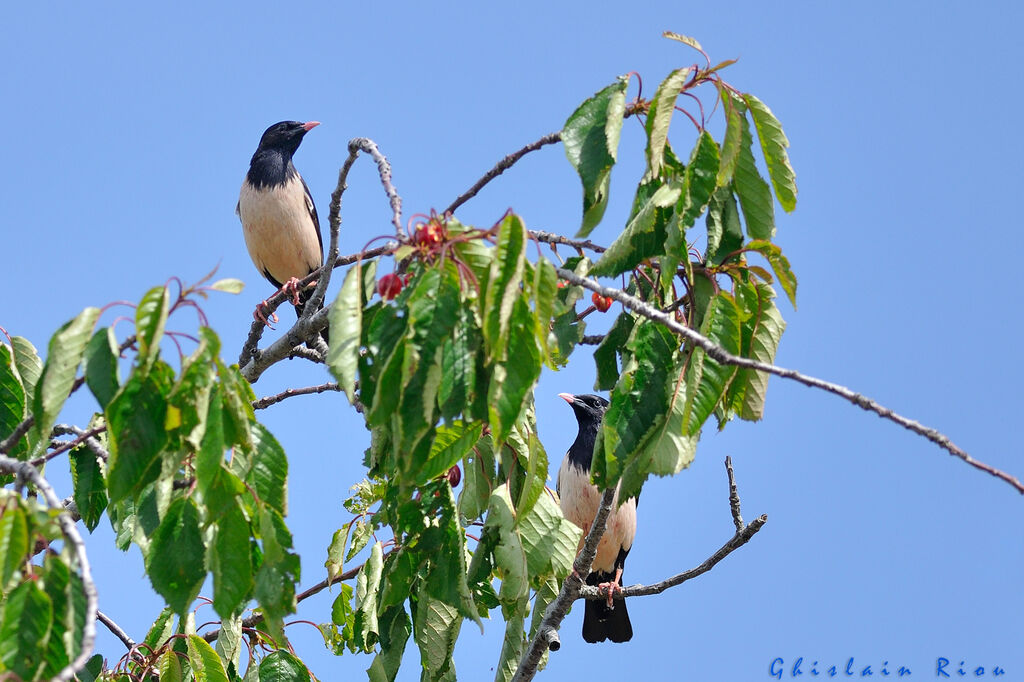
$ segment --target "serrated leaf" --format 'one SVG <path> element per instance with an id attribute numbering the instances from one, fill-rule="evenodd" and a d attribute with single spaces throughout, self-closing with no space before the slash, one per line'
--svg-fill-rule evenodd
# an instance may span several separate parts
<path id="1" fill-rule="evenodd" d="M 686 171 L 686 192 L 680 199 L 680 204 L 677 208 L 680 224 L 684 227 L 691 227 L 710 200 L 716 186 L 716 178 L 719 167 L 719 152 L 718 145 L 707 131 L 702 131 L 692 152 Z"/>
<path id="2" fill-rule="evenodd" d="M 201 637 L 195 634 L 188 634 L 187 639 L 188 660 L 191 666 L 196 682 L 230 682 L 220 658 L 212 647 Z"/>
<path id="3" fill-rule="evenodd" d="M 462 420 L 458 420 L 449 425 L 440 426 L 436 431 L 427 463 L 419 473 L 419 477 L 423 479 L 431 479 L 443 474 L 466 456 L 479 439 L 483 430 L 483 423 L 479 422 L 466 423 Z"/>
<path id="4" fill-rule="evenodd" d="M 174 632 L 174 611 L 169 606 L 163 608 L 161 612 L 157 617 L 147 633 L 143 642 L 151 650 L 157 650 Z"/>
<path id="5" fill-rule="evenodd" d="M 731 186 L 718 188 L 711 198 L 706 219 L 708 242 L 706 252 L 706 260 L 715 265 L 721 264 L 725 258 L 739 249 L 743 243 L 743 234 L 738 210 Z"/>
<path id="6" fill-rule="evenodd" d="M 25 418 L 26 395 L 16 369 L 13 353 L 5 344 L 0 344 L 0 440 L 6 439 Z M 23 438 L 14 444 L 8 454 L 17 458 L 21 457 L 27 450 L 26 442 Z"/>
<path id="7" fill-rule="evenodd" d="M 10 671 L 20 679 L 33 680 L 43 663 L 44 653 L 52 623 L 52 602 L 35 580 L 21 583 L 9 594 L 3 604 L 0 620 L 0 669 Z"/>
<path id="8" fill-rule="evenodd" d="M 20 575 L 20 570 L 24 563 L 29 551 L 29 542 L 27 516 L 16 499 L 12 497 L 7 499 L 5 506 L 0 515 L 0 593 L 6 593 L 13 585 L 14 579 Z"/>
<path id="9" fill-rule="evenodd" d="M 796 305 L 796 298 L 797 280 L 791 269 L 789 261 L 778 246 L 769 242 L 761 240 L 753 240 L 745 248 L 758 252 L 766 258 L 771 266 L 780 285 L 795 309 Z"/>
<path id="10" fill-rule="evenodd" d="M 756 127 L 762 150 L 776 196 L 785 211 L 790 212 L 795 209 L 797 190 L 794 171 L 790 163 L 786 149 L 789 147 L 789 142 L 782 129 L 781 124 L 768 107 L 752 94 L 744 94 L 743 98 L 750 111 Z"/>
<path id="11" fill-rule="evenodd" d="M 519 663 L 526 650 L 527 642 L 524 631 L 525 615 L 529 607 L 528 596 L 524 596 L 507 605 L 503 613 L 506 619 L 506 624 L 502 646 L 495 674 L 495 682 L 510 682 L 513 678 Z"/>
<path id="12" fill-rule="evenodd" d="M 159 344 L 163 335 L 169 308 L 169 293 L 166 287 L 158 286 L 147 291 L 136 308 L 136 330 L 138 353 L 137 362 L 139 371 L 146 372 L 159 355 Z"/>
<path id="13" fill-rule="evenodd" d="M 576 525 L 564 518 L 560 508 L 550 495 L 542 495 L 530 511 L 519 519 L 516 530 L 520 537 L 527 564 L 528 576 L 535 577 L 552 575 L 561 578 L 570 573 L 582 532 Z"/>
<path id="14" fill-rule="evenodd" d="M 664 151 L 666 146 L 669 126 L 675 110 L 675 102 L 682 88 L 686 83 L 692 71 L 692 67 L 684 67 L 675 70 L 660 84 L 653 98 L 651 99 L 645 126 L 648 138 L 647 151 L 648 168 L 651 176 L 659 176 L 662 168 Z"/>
<path id="15" fill-rule="evenodd" d="M 689 36 L 684 35 L 669 31 L 665 31 L 662 35 L 663 37 L 683 43 L 699 51 L 703 52 L 703 49 L 697 40 Z"/>
<path id="16" fill-rule="evenodd" d="M 726 131 L 720 148 L 720 162 L 717 177 L 717 187 L 725 187 L 731 183 L 739 158 L 742 141 L 742 131 L 745 119 L 729 90 L 724 84 L 717 84 L 720 99 L 726 118 Z"/>
<path id="17" fill-rule="evenodd" d="M 454 663 L 451 655 L 461 626 L 462 618 L 456 607 L 433 598 L 421 591 L 417 600 L 413 602 L 413 634 L 420 651 L 422 670 L 421 681 L 456 680 Z"/>
<path id="18" fill-rule="evenodd" d="M 628 339 L 632 331 L 635 319 L 629 312 L 622 312 L 618 316 L 612 326 L 593 353 L 596 366 L 596 373 L 595 390 L 609 390 L 613 388 L 620 375 L 616 358 Z"/>
<path id="19" fill-rule="evenodd" d="M 23 337 L 15 336 L 11 338 L 11 347 L 14 357 L 14 362 L 28 401 L 35 393 L 35 388 L 43 368 L 43 364 L 33 344 Z"/>
<path id="20" fill-rule="evenodd" d="M 638 322 L 627 345 L 630 355 L 611 394 L 610 403 L 602 422 L 603 449 L 596 453 L 592 465 L 592 476 L 600 488 L 607 488 L 616 484 L 624 469 L 636 458 L 647 435 L 664 418 L 668 410 L 668 381 L 678 343 L 674 335 L 663 326 L 649 321 Z M 625 495 L 620 495 L 621 502 L 629 498 Z"/>
<path id="21" fill-rule="evenodd" d="M 182 682 L 182 670 L 176 654 L 173 650 L 167 649 L 159 658 L 157 666 L 160 682 Z"/>
<path id="22" fill-rule="evenodd" d="M 236 504 L 228 508 L 227 512 L 218 516 L 215 523 L 216 529 L 210 558 L 214 589 L 213 604 L 216 611 L 224 619 L 228 619 L 243 606 L 253 587 L 253 571 L 250 544 L 251 528 L 240 507 Z"/>
<path id="23" fill-rule="evenodd" d="M 282 514 L 287 514 L 286 488 L 288 469 L 287 457 L 281 445 L 265 426 L 254 421 L 251 426 L 252 439 L 254 446 L 251 471 L 245 479 L 254 489 L 258 498 Z"/>
<path id="24" fill-rule="evenodd" d="M 242 648 L 243 624 L 242 613 L 238 612 L 222 619 L 221 626 L 214 648 L 223 663 L 226 670 L 231 671 L 231 665 L 237 670 L 240 664 L 240 656 Z"/>
<path id="25" fill-rule="evenodd" d="M 118 347 L 112 328 L 106 327 L 96 331 L 90 340 L 85 353 L 85 372 L 86 382 L 101 408 L 105 408 L 119 388 L 118 365 Z"/>
<path id="26" fill-rule="evenodd" d="M 581 104 L 567 120 L 561 132 L 561 138 L 567 157 L 580 176 L 583 186 L 583 220 L 577 236 L 586 237 L 601 220 L 607 205 L 611 169 L 616 161 L 618 147 L 625 110 L 625 97 L 629 77 L 623 76 Z"/>
<path id="27" fill-rule="evenodd" d="M 284 616 L 296 610 L 295 586 L 300 578 L 300 564 L 298 555 L 292 552 L 293 539 L 280 513 L 266 505 L 261 505 L 259 530 L 262 538 L 263 560 L 256 575 L 254 593 L 265 616 L 265 630 L 274 642 L 282 646 L 287 643 L 284 631 Z"/>
<path id="28" fill-rule="evenodd" d="M 244 289 L 245 285 L 242 280 L 234 278 L 223 278 L 207 286 L 209 289 L 232 294 L 240 294 Z"/>
<path id="29" fill-rule="evenodd" d="M 329 369 L 338 381 L 340 387 L 349 399 L 350 404 L 354 404 L 356 399 L 356 385 L 362 333 L 362 316 L 363 302 L 361 292 L 363 286 L 361 265 L 357 262 L 347 273 L 340 290 L 329 310 L 329 325 L 331 332 L 331 341 L 326 361 Z"/>
<path id="30" fill-rule="evenodd" d="M 72 450 L 69 456 L 73 489 L 73 498 L 82 520 L 90 532 L 95 530 L 107 505 L 106 483 L 96 455 L 88 446 L 83 445 Z"/>
<path id="31" fill-rule="evenodd" d="M 260 682 L 307 682 L 311 679 L 309 671 L 302 662 L 287 650 L 277 650 L 266 656 L 261 662 L 259 668 L 259 676 Z"/>
<path id="32" fill-rule="evenodd" d="M 386 609 L 380 616 L 380 627 L 381 631 L 380 650 L 367 670 L 368 678 L 371 682 L 393 682 L 397 674 L 411 630 L 409 617 L 400 605 Z"/>
<path id="33" fill-rule="evenodd" d="M 745 285 L 740 291 L 746 294 L 740 299 L 751 315 L 743 322 L 743 356 L 768 364 L 772 364 L 786 324 L 773 301 L 774 291 L 767 285 Z M 729 391 L 734 397 L 732 401 L 740 418 L 749 421 L 758 421 L 763 414 L 769 374 L 741 367 Z"/>
<path id="34" fill-rule="evenodd" d="M 198 511 L 191 498 L 178 498 L 172 502 L 153 537 L 146 563 L 147 573 L 155 590 L 177 614 L 183 615 L 198 594 L 206 575 L 205 560 L 205 547 L 199 526 Z"/>
<path id="35" fill-rule="evenodd" d="M 693 347 L 686 376 L 687 398 L 683 416 L 684 434 L 695 435 L 714 410 L 736 373 L 737 367 L 730 365 L 721 365 L 714 360 L 701 348 Z M 721 291 L 711 299 L 701 329 L 703 335 L 732 354 L 740 353 L 740 315 L 738 307 L 730 294 Z"/>
<path id="36" fill-rule="evenodd" d="M 167 440 L 165 421 L 167 404 L 160 385 L 152 375 L 134 372 L 105 408 L 105 415 L 108 426 L 110 453 L 107 480 L 110 501 L 116 503 L 150 483 L 159 475 L 161 467 L 160 454 Z"/>
<path id="37" fill-rule="evenodd" d="M 601 256 L 591 269 L 591 274 L 595 276 L 614 276 L 634 268 L 645 259 L 662 254 L 666 237 L 666 224 L 672 212 L 665 210 L 674 206 L 679 199 L 682 187 L 678 180 L 659 186 L 631 220 L 627 224 L 623 231 Z"/>
<path id="38" fill-rule="evenodd" d="M 68 396 L 94 325 L 100 314 L 99 308 L 85 308 L 77 317 L 63 325 L 50 339 L 47 357 L 35 388 L 32 407 L 35 422 L 32 429 L 33 455 L 41 452 L 49 442 L 49 434 Z"/>
<path id="39" fill-rule="evenodd" d="M 540 374 L 542 362 L 541 353 L 533 330 L 535 321 L 527 303 L 521 298 L 516 298 L 513 307 L 508 345 L 508 360 L 494 365 L 488 390 L 489 423 L 496 443 L 502 443 L 522 412 Z"/>
<path id="40" fill-rule="evenodd" d="M 367 522 L 362 516 L 352 522 L 350 525 L 351 544 L 345 558 L 348 562 L 357 555 L 368 543 L 371 538 L 374 531 L 374 525 Z"/>
<path id="41" fill-rule="evenodd" d="M 357 640 L 365 651 L 370 651 L 380 639 L 380 632 L 377 611 L 379 590 L 383 568 L 383 552 L 381 543 L 377 542 L 371 548 L 370 555 L 358 572 L 356 587 L 356 610 L 354 622 L 354 630 Z"/>
<path id="42" fill-rule="evenodd" d="M 734 99 L 734 105 L 740 113 L 741 121 L 741 144 L 733 179 L 733 184 L 742 209 L 748 235 L 753 239 L 769 239 L 775 234 L 774 203 L 770 187 L 761 176 L 756 166 L 752 150 L 752 139 L 744 105 L 740 99 Z"/>
<path id="43" fill-rule="evenodd" d="M 521 288 L 526 262 L 525 256 L 526 228 L 518 216 L 509 213 L 502 221 L 499 228 L 497 244 L 488 280 L 483 309 L 483 332 L 489 359 L 493 361 L 504 361 L 508 352 L 508 341 L 513 305 L 521 296 Z"/>

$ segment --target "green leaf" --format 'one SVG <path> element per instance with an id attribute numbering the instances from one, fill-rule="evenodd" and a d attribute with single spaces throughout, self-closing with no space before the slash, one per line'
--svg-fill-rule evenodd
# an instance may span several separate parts
<path id="1" fill-rule="evenodd" d="M 465 423 L 461 419 L 450 424 L 442 426 L 437 429 L 426 466 L 419 472 L 419 477 L 425 479 L 431 479 L 443 474 L 465 457 L 480 438 L 484 425 L 480 422 Z"/>
<path id="2" fill-rule="evenodd" d="M 681 185 L 677 181 L 659 186 L 631 220 L 627 224 L 623 231 L 602 255 L 590 271 L 593 276 L 614 276 L 633 268 L 649 257 L 660 255 L 663 251 L 666 238 L 666 223 L 673 212 L 665 210 L 673 207 L 681 195 Z"/>
<path id="3" fill-rule="evenodd" d="M 522 412 L 540 374 L 542 363 L 541 353 L 534 332 L 534 318 L 524 298 L 516 298 L 513 307 L 508 347 L 508 360 L 494 365 L 488 390 L 489 423 L 496 443 L 502 443 Z"/>
<path id="4" fill-rule="evenodd" d="M 287 456 L 280 444 L 264 425 L 254 421 L 251 426 L 252 438 L 254 445 L 252 468 L 246 480 L 254 489 L 258 498 L 282 514 L 287 514 L 286 488 L 288 468 Z"/>
<path id="5" fill-rule="evenodd" d="M 519 663 L 526 650 L 527 642 L 524 631 L 525 614 L 529 608 L 529 601 L 526 595 L 507 605 L 503 611 L 506 621 L 503 643 L 495 676 L 495 682 L 510 682 L 513 678 Z"/>
<path id="6" fill-rule="evenodd" d="M 622 472 L 635 458 L 642 444 L 652 428 L 665 418 L 668 406 L 668 381 L 678 343 L 674 335 L 662 325 L 645 320 L 637 323 L 628 344 L 629 357 L 611 394 L 610 403 L 602 422 L 603 447 L 601 452 L 596 451 L 592 467 L 593 478 L 600 488 L 607 488 L 617 483 Z M 620 495 L 620 502 L 629 498 L 625 495 Z"/>
<path id="7" fill-rule="evenodd" d="M 459 512 L 468 519 L 478 519 L 486 509 L 495 477 L 495 462 L 491 436 L 484 436 L 475 445 L 463 460 L 463 488 L 459 497 Z"/>
<path id="8" fill-rule="evenodd" d="M 147 372 L 159 355 L 159 344 L 162 338 L 169 310 L 169 293 L 166 287 L 158 286 L 147 291 L 136 308 L 136 329 L 138 353 L 137 362 L 139 371 Z"/>
<path id="9" fill-rule="evenodd" d="M 283 646 L 287 642 L 284 631 L 284 616 L 295 611 L 296 606 L 295 593 L 295 586 L 300 577 L 300 568 L 299 557 L 291 551 L 293 539 L 280 513 L 266 505 L 261 505 L 260 513 L 260 532 L 262 540 L 263 562 L 256 574 L 254 594 L 264 612 L 265 620 L 265 630 L 274 641 Z"/>
<path id="10" fill-rule="evenodd" d="M 577 236 L 584 237 L 601 221 L 607 204 L 611 170 L 617 158 L 617 152 L 625 110 L 625 98 L 629 77 L 623 75 L 580 105 L 567 120 L 561 132 L 561 138 L 567 157 L 580 176 L 583 186 L 583 221 Z"/>
<path id="11" fill-rule="evenodd" d="M 545 360 L 552 369 L 557 369 L 557 365 L 550 359 L 549 337 L 552 318 L 554 314 L 556 299 L 558 291 L 558 275 L 551 262 L 542 258 L 533 267 L 534 271 L 533 286 L 535 329 Z"/>
<path id="12" fill-rule="evenodd" d="M 483 331 L 489 358 L 493 361 L 501 361 L 506 359 L 508 350 L 508 341 L 513 305 L 522 296 L 521 287 L 526 261 L 525 257 L 526 229 L 520 218 L 513 214 L 509 214 L 502 221 L 499 228 L 495 257 L 492 261 L 484 302 L 483 313 L 484 324 Z"/>
<path id="13" fill-rule="evenodd" d="M 29 544 L 27 517 L 16 497 L 8 497 L 0 516 L 0 592 L 5 593 L 10 589 L 16 577 L 20 577 L 20 571 L 28 554 Z"/>
<path id="14" fill-rule="evenodd" d="M 205 561 L 205 548 L 199 525 L 198 512 L 192 498 L 178 498 L 172 502 L 153 537 L 149 553 L 146 559 L 146 569 L 155 590 L 176 613 L 183 616 L 199 592 L 206 574 Z"/>
<path id="15" fill-rule="evenodd" d="M 165 426 L 167 404 L 158 381 L 151 375 L 134 372 L 106 407 L 105 414 L 109 429 L 110 458 L 108 464 L 107 484 L 110 502 L 118 502 L 151 482 L 159 475 L 161 467 L 160 454 L 167 441 Z"/>
<path id="16" fill-rule="evenodd" d="M 726 118 L 726 131 L 721 145 L 719 169 L 717 176 L 717 187 L 724 187 L 730 184 L 737 166 L 742 142 L 742 135 L 745 118 L 728 88 L 719 82 L 717 85 L 720 99 Z"/>
<path id="17" fill-rule="evenodd" d="M 381 630 L 380 649 L 367 671 L 369 682 L 393 682 L 397 674 L 411 630 L 409 616 L 401 606 L 395 606 L 385 610 L 380 616 L 380 626 Z"/>
<path id="18" fill-rule="evenodd" d="M 746 248 L 757 252 L 764 256 L 771 266 L 779 283 L 792 305 L 796 309 L 796 298 L 797 280 L 791 269 L 789 261 L 782 252 L 780 247 L 767 241 L 755 240 L 747 244 Z"/>
<path id="19" fill-rule="evenodd" d="M 209 285 L 208 288 L 212 290 L 233 294 L 240 294 L 243 290 L 245 286 L 244 282 L 238 279 L 232 278 L 223 278 Z"/>
<path id="20" fill-rule="evenodd" d="M 119 388 L 118 365 L 118 345 L 112 328 L 106 327 L 96 331 L 90 340 L 85 353 L 85 370 L 86 382 L 101 408 L 105 408 Z"/>
<path id="21" fill-rule="evenodd" d="M 383 554 L 381 542 L 376 542 L 371 549 L 370 555 L 358 572 L 356 587 L 356 610 L 354 622 L 354 630 L 357 641 L 364 651 L 370 651 L 380 639 L 380 630 L 377 612 L 378 606 L 378 598 L 383 567 Z"/>
<path id="22" fill-rule="evenodd" d="M 173 650 L 169 649 L 160 655 L 157 666 L 160 682 L 182 682 L 183 677 L 182 672 L 181 665 L 178 660 L 177 654 Z"/>
<path id="23" fill-rule="evenodd" d="M 651 100 L 646 122 L 646 130 L 648 138 L 647 155 L 649 173 L 653 176 L 660 175 L 664 151 L 666 146 L 669 126 L 675 110 L 675 102 L 681 90 L 691 75 L 692 67 L 685 67 L 674 70 L 660 85 L 654 96 Z"/>
<path id="24" fill-rule="evenodd" d="M 35 421 L 32 431 L 33 454 L 41 453 L 49 442 L 50 432 L 69 394 L 92 330 L 100 314 L 99 308 L 87 308 L 75 318 L 62 326 L 50 339 L 47 358 L 36 385 L 32 408 Z"/>
<path id="25" fill-rule="evenodd" d="M 143 642 L 147 645 L 150 650 L 155 650 L 162 646 L 167 639 L 174 633 L 174 611 L 169 607 L 164 607 L 147 633 Z"/>
<path id="26" fill-rule="evenodd" d="M 25 418 L 26 395 L 17 372 L 12 351 L 4 344 L 0 344 L 0 440 L 5 439 Z M 27 451 L 26 441 L 22 438 L 11 448 L 10 455 L 19 458 Z"/>
<path id="27" fill-rule="evenodd" d="M 738 211 L 731 187 L 722 187 L 715 191 L 710 202 L 706 219 L 706 225 L 708 236 L 708 243 L 706 253 L 707 262 L 717 265 L 721 264 L 725 258 L 739 249 L 743 243 L 743 234 Z"/>
<path id="28" fill-rule="evenodd" d="M 108 503 L 105 480 L 96 454 L 86 446 L 83 445 L 72 450 L 69 456 L 73 489 L 73 498 L 83 522 L 91 533 L 96 528 Z"/>
<path id="29" fill-rule="evenodd" d="M 69 591 L 70 569 L 58 555 L 48 554 L 43 562 L 43 588 L 51 601 L 53 617 L 51 634 L 48 639 L 44 656 L 45 664 L 40 673 L 40 677 L 53 678 L 72 660 L 69 654 L 79 651 L 81 630 L 77 621 L 74 607 L 69 609 L 70 595 Z"/>
<path id="30" fill-rule="evenodd" d="M 570 573 L 582 532 L 576 525 L 565 519 L 559 506 L 550 495 L 542 495 L 530 511 L 519 519 L 517 529 L 527 563 L 528 574 L 536 580 L 539 577 L 552 575 L 562 579 Z"/>
<path id="31" fill-rule="evenodd" d="M 52 623 L 52 602 L 36 581 L 30 580 L 22 583 L 7 596 L 0 618 L 0 669 L 10 671 L 20 679 L 34 680 L 42 664 Z"/>
<path id="32" fill-rule="evenodd" d="M 618 316 L 612 326 L 593 353 L 596 366 L 596 373 L 595 390 L 603 391 L 612 389 L 619 378 L 619 372 L 616 357 L 628 339 L 633 329 L 635 318 L 628 312 L 622 312 Z"/>
<path id="33" fill-rule="evenodd" d="M 695 436 L 718 404 L 736 373 L 737 367 L 730 365 L 721 365 L 714 360 L 701 348 L 693 347 L 686 377 L 687 399 L 683 417 L 684 433 Z M 720 292 L 711 299 L 701 329 L 703 335 L 732 354 L 740 353 L 740 316 L 739 309 L 732 296 L 725 292 Z"/>
<path id="34" fill-rule="evenodd" d="M 719 152 L 718 145 L 707 131 L 702 131 L 693 150 L 685 174 L 686 193 L 680 198 L 680 204 L 676 210 L 680 215 L 679 222 L 684 227 L 690 227 L 708 204 L 716 187 L 716 178 L 719 167 Z"/>
<path id="35" fill-rule="evenodd" d="M 241 508 L 237 503 L 229 507 L 226 513 L 218 516 L 216 520 L 216 530 L 210 558 L 214 589 L 213 605 L 218 614 L 225 620 L 238 611 L 244 604 L 253 587 L 253 576 L 252 555 L 250 549 L 250 526 Z"/>
<path id="36" fill-rule="evenodd" d="M 520 422 L 522 428 L 528 430 L 524 435 L 527 447 L 527 466 L 523 481 L 521 493 L 516 508 L 516 514 L 521 517 L 529 513 L 545 490 L 548 470 L 548 460 L 546 452 L 536 434 L 536 426 L 533 417 L 531 404 L 526 425 Z"/>
<path id="37" fill-rule="evenodd" d="M 233 665 L 234 670 L 238 670 L 240 665 L 240 656 L 242 648 L 243 624 L 242 613 L 238 612 L 222 619 L 221 628 L 214 647 L 226 670 L 230 673 Z"/>
<path id="38" fill-rule="evenodd" d="M 289 651 L 281 649 L 271 653 L 262 660 L 259 667 L 260 682 L 307 682 L 311 679 L 309 671 L 304 664 Z"/>
<path id="39" fill-rule="evenodd" d="M 743 322 L 743 356 L 772 365 L 780 341 L 786 325 L 773 300 L 775 294 L 770 286 L 749 284 L 738 288 L 738 300 L 750 316 Z M 765 372 L 741 368 L 730 387 L 731 401 L 741 419 L 755 421 L 762 418 L 769 375 Z"/>
<path id="40" fill-rule="evenodd" d="M 794 171 L 790 163 L 786 150 L 789 146 L 789 142 L 783 131 L 780 123 L 767 106 L 752 94 L 744 94 L 743 98 L 752 115 L 771 180 L 774 187 L 776 196 L 785 211 L 790 212 L 795 209 L 797 190 Z"/>
<path id="41" fill-rule="evenodd" d="M 357 262 L 347 273 L 341 288 L 329 312 L 329 325 L 331 332 L 331 342 L 326 361 L 329 369 L 338 381 L 341 388 L 349 399 L 350 404 L 354 404 L 356 399 L 356 384 L 362 333 L 362 271 L 361 264 Z"/>
<path id="42" fill-rule="evenodd" d="M 689 36 L 684 35 L 669 31 L 664 31 L 661 37 L 663 37 L 683 43 L 691 47 L 696 50 L 703 52 L 703 49 L 697 40 Z"/>
<path id="43" fill-rule="evenodd" d="M 349 561 L 357 555 L 367 544 L 372 537 L 374 530 L 374 525 L 367 522 L 362 516 L 349 524 L 352 537 L 351 545 L 347 554 L 344 560 Z"/>
<path id="44" fill-rule="evenodd" d="M 14 357 L 14 363 L 21 380 L 27 399 L 35 396 L 35 388 L 42 371 L 43 364 L 33 344 L 23 337 L 15 336 L 11 338 L 11 347 Z"/>
<path id="45" fill-rule="evenodd" d="M 461 624 L 462 618 L 456 607 L 431 597 L 421 590 L 411 602 L 413 614 L 413 635 L 420 651 L 422 670 L 421 680 L 456 680 L 455 669 L 452 655 Z"/>
<path id="46" fill-rule="evenodd" d="M 195 634 L 188 634 L 187 639 L 188 660 L 195 675 L 196 682 L 230 682 L 220 658 L 212 647 L 201 637 Z"/>
<path id="47" fill-rule="evenodd" d="M 743 213 L 746 224 L 747 232 L 752 239 L 769 239 L 775 234 L 774 205 L 771 189 L 758 172 L 752 150 L 752 139 L 749 125 L 745 113 L 745 106 L 741 100 L 735 99 L 734 106 L 740 111 L 742 132 L 741 145 L 733 178 L 733 182 Z"/>

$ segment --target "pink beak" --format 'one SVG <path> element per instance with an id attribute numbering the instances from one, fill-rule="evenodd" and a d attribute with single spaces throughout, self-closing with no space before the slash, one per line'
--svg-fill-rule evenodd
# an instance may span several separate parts
<path id="1" fill-rule="evenodd" d="M 321 124 L 317 121 L 310 121 L 303 124 L 303 128 L 308 132 L 313 128 Z"/>
<path id="2" fill-rule="evenodd" d="M 573 394 L 567 393 L 561 393 L 557 396 L 563 399 L 570 404 L 573 404 L 575 397 Z"/>

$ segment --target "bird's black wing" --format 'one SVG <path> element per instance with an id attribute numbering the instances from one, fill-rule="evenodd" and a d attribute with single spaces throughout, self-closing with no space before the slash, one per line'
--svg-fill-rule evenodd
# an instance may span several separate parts
<path id="1" fill-rule="evenodd" d="M 320 249 L 320 261 L 322 266 L 324 257 L 323 242 L 318 216 L 314 202 L 309 189 L 305 181 L 300 175 L 300 180 L 304 189 L 306 204 L 316 232 Z"/>

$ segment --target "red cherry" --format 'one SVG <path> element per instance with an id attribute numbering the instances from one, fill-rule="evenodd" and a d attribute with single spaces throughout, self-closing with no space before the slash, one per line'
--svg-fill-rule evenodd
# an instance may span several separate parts
<path id="1" fill-rule="evenodd" d="M 459 465 L 453 465 L 449 470 L 446 475 L 448 481 L 451 487 L 457 487 L 461 480 L 461 471 Z"/>
<path id="2" fill-rule="evenodd" d="M 382 298 L 389 301 L 397 297 L 403 287 L 402 279 L 394 273 L 385 275 L 378 281 L 377 290 Z"/>
<path id="3" fill-rule="evenodd" d="M 592 301 L 597 310 L 603 313 L 610 309 L 613 302 L 613 298 L 602 296 L 595 291 L 592 295 Z"/>

